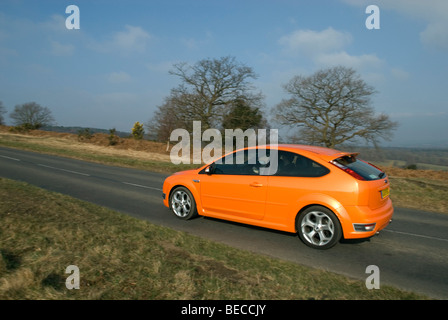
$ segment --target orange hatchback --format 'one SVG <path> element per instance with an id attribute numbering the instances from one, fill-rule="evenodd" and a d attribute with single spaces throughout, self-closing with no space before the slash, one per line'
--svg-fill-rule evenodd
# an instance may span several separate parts
<path id="1" fill-rule="evenodd" d="M 163 190 L 164 205 L 170 208 L 177 217 L 185 220 L 200 215 L 294 233 L 308 246 L 319 249 L 326 249 L 335 245 L 341 238 L 350 239 L 371 237 L 390 223 L 393 213 L 388 176 L 382 170 L 358 158 L 356 153 L 343 152 L 328 148 L 299 145 L 279 145 L 274 148 L 269 146 L 260 146 L 238 150 L 198 169 L 179 172 L 170 176 L 164 181 Z"/>

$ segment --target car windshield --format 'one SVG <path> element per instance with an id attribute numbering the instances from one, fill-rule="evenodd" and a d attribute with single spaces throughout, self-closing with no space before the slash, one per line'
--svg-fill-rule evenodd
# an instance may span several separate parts
<path id="1" fill-rule="evenodd" d="M 338 164 L 350 169 L 360 176 L 366 180 L 377 180 L 383 178 L 385 175 L 385 173 L 379 169 L 365 161 L 356 158 L 356 157 L 352 155 L 350 156 L 346 156 L 333 160 Z"/>

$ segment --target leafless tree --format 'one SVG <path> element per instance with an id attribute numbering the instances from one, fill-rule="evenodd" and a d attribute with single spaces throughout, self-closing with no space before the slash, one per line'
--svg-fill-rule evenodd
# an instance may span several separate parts
<path id="1" fill-rule="evenodd" d="M 44 126 L 54 124 L 54 119 L 49 108 L 41 106 L 35 102 L 30 102 L 20 105 L 16 105 L 13 111 L 10 116 L 16 126 L 19 126 L 24 128 L 30 130 L 38 129 Z"/>
<path id="2" fill-rule="evenodd" d="M 173 130 L 178 128 L 191 129 L 193 119 L 190 119 L 188 108 L 184 108 L 175 103 L 182 99 L 172 99 L 172 97 L 167 97 L 162 105 L 158 106 L 151 119 L 146 123 L 147 131 L 151 134 L 155 136 L 158 141 L 169 141 L 170 135 Z"/>
<path id="3" fill-rule="evenodd" d="M 391 121 L 386 114 L 376 114 L 374 109 L 371 105 L 371 97 L 376 91 L 359 77 L 353 69 L 339 66 L 321 70 L 309 76 L 295 76 L 283 87 L 291 98 L 283 100 L 274 109 L 275 118 L 280 124 L 298 128 L 300 140 L 305 143 L 321 145 L 332 148 L 345 142 L 356 140 L 360 138 L 375 145 L 382 139 L 389 140 L 392 135 L 392 131 L 397 128 L 398 123 Z"/>
<path id="4" fill-rule="evenodd" d="M 175 64 L 173 69 L 169 73 L 180 78 L 181 84 L 172 90 L 170 99 L 174 105 L 182 108 L 184 113 L 194 120 L 201 121 L 202 131 L 211 128 L 220 128 L 224 115 L 230 110 L 230 106 L 238 99 L 242 99 L 249 101 L 253 104 L 262 100 L 261 93 L 254 93 L 254 89 L 249 80 L 256 79 L 256 75 L 253 69 L 236 61 L 234 57 L 227 56 L 219 59 L 205 59 L 198 62 L 192 66 L 186 63 Z"/>
<path id="5" fill-rule="evenodd" d="M 5 106 L 4 106 L 2 101 L 0 101 L 0 125 L 3 125 L 4 123 L 4 119 L 3 115 L 7 112 Z"/>

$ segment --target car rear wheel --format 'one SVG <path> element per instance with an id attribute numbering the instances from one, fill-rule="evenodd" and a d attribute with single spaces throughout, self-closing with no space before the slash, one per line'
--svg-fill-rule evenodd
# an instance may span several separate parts
<path id="1" fill-rule="evenodd" d="M 196 204 L 194 198 L 191 193 L 187 188 L 183 187 L 178 187 L 171 193 L 170 200 L 170 206 L 172 211 L 178 218 L 186 220 L 191 219 L 197 215 Z"/>
<path id="2" fill-rule="evenodd" d="M 332 211 L 324 207 L 318 206 L 313 206 L 303 211 L 299 216 L 297 220 L 297 231 L 300 238 L 305 244 L 313 248 L 320 249 L 328 249 L 334 246 L 341 238 L 342 234 L 342 230 L 338 219 Z"/>

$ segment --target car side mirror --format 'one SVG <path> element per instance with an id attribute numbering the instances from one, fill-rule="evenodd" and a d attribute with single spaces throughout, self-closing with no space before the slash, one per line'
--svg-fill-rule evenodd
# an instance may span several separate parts
<path id="1" fill-rule="evenodd" d="M 212 165 L 207 166 L 204 171 L 206 174 L 211 175 L 213 173 L 214 169 L 214 164 L 210 164 Z"/>

